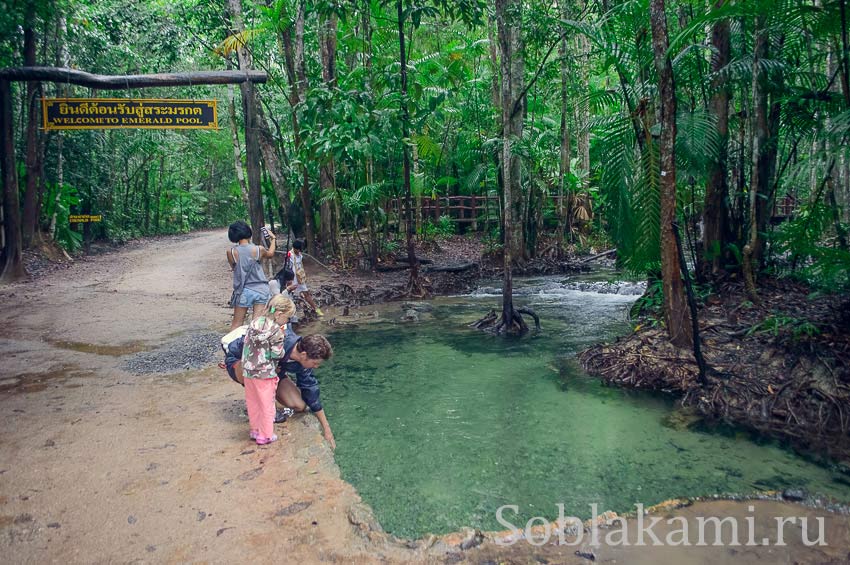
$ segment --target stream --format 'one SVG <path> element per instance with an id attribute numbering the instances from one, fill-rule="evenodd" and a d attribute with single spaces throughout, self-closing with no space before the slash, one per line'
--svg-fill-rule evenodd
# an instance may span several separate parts
<path id="1" fill-rule="evenodd" d="M 760 491 L 796 488 L 844 502 L 850 501 L 850 477 L 828 467 L 816 465 L 772 443 L 757 441 L 743 431 L 695 429 L 677 425 L 674 400 L 654 394 L 609 388 L 587 375 L 574 360 L 575 354 L 593 344 L 628 333 L 627 310 L 644 289 L 639 282 L 608 282 L 615 274 L 602 272 L 570 278 L 562 276 L 515 279 L 515 306 L 531 306 L 541 318 L 542 331 L 519 338 L 494 337 L 465 327 L 501 303 L 499 281 L 483 285 L 470 295 L 444 298 L 417 304 L 419 322 L 401 322 L 401 304 L 381 314 L 385 320 L 333 331 L 334 357 L 319 371 L 323 400 L 337 440 L 336 459 L 344 479 L 354 485 L 386 530 L 402 538 L 445 533 L 469 526 L 486 530 L 506 529 L 496 519 L 496 510 L 503 505 L 518 505 L 519 513 L 506 512 L 505 517 L 521 528 L 531 516 L 558 517 L 557 503 L 563 503 L 567 516 L 590 517 L 592 502 L 602 511 L 628 512 L 639 502 L 647 506 L 679 496 L 744 495 Z"/>

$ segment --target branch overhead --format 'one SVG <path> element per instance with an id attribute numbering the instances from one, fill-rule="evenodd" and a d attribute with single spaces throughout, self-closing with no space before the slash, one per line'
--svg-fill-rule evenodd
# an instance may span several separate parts
<path id="1" fill-rule="evenodd" d="M 0 80 L 17 81 L 47 81 L 72 84 L 95 89 L 114 90 L 137 88 L 229 84 L 248 82 L 264 84 L 267 80 L 267 73 L 260 71 L 239 71 L 231 70 L 170 73 L 139 75 L 99 75 L 73 69 L 54 67 L 33 67 L 0 68 Z"/>

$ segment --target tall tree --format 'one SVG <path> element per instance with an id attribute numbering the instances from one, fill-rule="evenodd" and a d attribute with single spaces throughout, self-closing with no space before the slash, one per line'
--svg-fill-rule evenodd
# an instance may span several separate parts
<path id="1" fill-rule="evenodd" d="M 671 342 L 681 348 L 692 344 L 691 320 L 686 302 L 677 247 L 672 226 L 676 219 L 676 154 L 675 150 L 677 105 L 672 63 L 668 54 L 669 43 L 664 0 L 650 0 L 650 15 L 654 60 L 659 79 L 661 133 L 659 150 L 661 171 L 660 195 L 661 251 L 662 284 L 665 322 Z"/>
<path id="2" fill-rule="evenodd" d="M 324 157 L 320 166 L 319 182 L 322 193 L 320 216 L 320 237 L 325 254 L 332 255 L 336 254 L 336 225 L 333 202 L 335 198 L 335 170 L 333 154 Z M 319 41 L 322 66 L 322 76 L 325 87 L 332 91 L 336 88 L 337 17 L 334 12 L 323 16 L 320 25 Z M 333 124 L 327 124 L 328 128 Z"/>
<path id="3" fill-rule="evenodd" d="M 227 85 L 228 121 L 230 128 L 233 152 L 234 167 L 238 184 L 246 209 L 250 209 L 248 190 L 245 178 L 245 172 L 242 160 L 242 156 L 241 143 L 239 135 L 235 101 L 235 87 L 231 84 Z M 228 56 L 227 61 L 227 68 L 229 69 L 233 66 Z"/>
<path id="4" fill-rule="evenodd" d="M 62 188 L 64 184 L 64 134 L 60 130 L 57 134 L 57 189 L 52 203 L 48 231 L 49 240 L 55 239 L 56 229 L 56 224 L 59 206 L 61 200 Z M 64 10 L 57 15 L 57 29 L 56 36 L 57 46 L 56 63 L 58 67 L 68 68 L 70 65 L 69 53 L 67 43 L 67 15 Z M 66 97 L 70 94 L 67 85 L 63 88 L 59 87 L 60 96 Z"/>
<path id="5" fill-rule="evenodd" d="M 712 88 L 709 110 L 716 118 L 716 127 L 720 138 L 719 153 L 716 160 L 711 163 L 706 188 L 703 217 L 704 231 L 704 246 L 707 256 L 707 261 L 703 262 L 706 271 L 704 275 L 718 276 L 723 266 L 727 245 L 731 242 L 730 238 L 727 171 L 728 145 L 729 97 L 730 90 L 720 72 L 730 61 L 730 32 L 728 19 L 721 19 L 713 24 L 711 36 L 711 42 L 713 49 L 711 62 Z M 726 4 L 727 0 L 716 0 L 715 7 L 720 8 Z"/>
<path id="6" fill-rule="evenodd" d="M 21 228 L 17 174 L 15 159 L 14 134 L 13 130 L 14 124 L 12 108 L 12 95 L 9 81 L 0 79 L 0 148 L 0 166 L 2 166 L 3 186 L 3 246 L 0 269 L 0 282 L 10 282 L 21 279 L 26 276 L 22 260 Z"/>
<path id="7" fill-rule="evenodd" d="M 752 63 L 752 120 L 751 124 L 752 142 L 752 171 L 749 190 L 749 208 L 747 241 L 743 249 L 743 271 L 748 291 L 752 297 L 756 297 L 756 278 L 761 265 L 764 242 L 762 233 L 766 222 L 766 216 L 768 193 L 767 145 L 769 136 L 768 126 L 767 73 L 764 61 L 768 53 L 768 32 L 765 26 L 766 17 L 760 14 L 756 16 L 755 39 Z"/>
<path id="8" fill-rule="evenodd" d="M 408 293 L 420 295 L 425 293 L 419 278 L 419 261 L 415 254 L 414 239 L 415 224 L 411 183 L 411 169 L 409 141 L 410 135 L 410 115 L 408 103 L 408 77 L 405 29 L 406 14 L 402 0 L 396 0 L 396 7 L 398 23 L 400 74 L 400 94 L 402 137 L 401 143 L 402 151 L 402 178 L 407 216 L 406 221 L 406 244 L 410 275 L 408 285 Z"/>
<path id="9" fill-rule="evenodd" d="M 570 174 L 571 140 L 568 124 L 569 107 L 568 102 L 568 79 L 569 71 L 566 27 L 561 25 L 561 36 L 559 48 L 560 68 L 560 144 L 558 178 L 558 191 L 559 199 L 558 214 L 559 218 L 558 237 L 562 238 L 566 232 L 571 231 L 571 218 L 570 195 L 566 187 L 568 175 Z M 559 0 L 560 15 L 563 20 L 567 20 L 569 16 L 568 3 L 564 0 Z"/>
<path id="10" fill-rule="evenodd" d="M 299 107 L 305 100 L 308 85 L 306 71 L 304 37 L 306 11 L 305 0 L 296 0 L 296 12 L 292 22 L 286 21 L 278 26 L 280 43 L 284 56 L 284 67 L 289 85 L 288 101 L 290 105 L 293 137 L 296 155 L 301 152 L 304 142 L 298 115 Z M 301 165 L 301 183 L 299 189 L 299 195 L 303 214 L 304 232 L 306 240 L 308 253 L 314 253 L 315 234 L 309 178 L 309 170 L 306 162 L 302 160 Z"/>
<path id="11" fill-rule="evenodd" d="M 524 205 L 521 178 L 521 162 L 517 147 L 523 135 L 524 120 L 527 108 L 527 100 L 524 95 L 525 78 L 524 45 L 522 37 L 522 2 L 515 0 L 496 0 L 496 15 L 500 56 L 501 86 L 500 90 L 502 139 L 501 162 L 501 169 L 504 186 L 504 216 L 505 252 L 512 266 L 524 264 L 526 256 L 524 232 L 520 223 L 523 217 Z"/>
<path id="12" fill-rule="evenodd" d="M 246 161 L 249 201 L 249 214 L 255 243 L 259 244 L 261 240 L 260 228 L 264 225 L 264 219 L 263 198 L 261 186 L 260 155 L 258 139 L 257 102 L 254 85 L 249 81 L 245 81 L 240 84 L 240 89 L 242 96 L 245 130 Z M 253 68 L 251 56 L 244 41 L 245 28 L 242 16 L 242 5 L 241 0 L 228 0 L 228 4 L 231 14 L 233 32 L 238 39 L 237 55 L 240 69 L 247 72 Z"/>
<path id="13" fill-rule="evenodd" d="M 27 116 L 25 161 L 26 173 L 26 178 L 23 203 L 22 224 L 22 244 L 25 249 L 32 244 L 37 227 L 39 211 L 38 210 L 42 154 L 39 150 L 39 142 L 38 123 L 40 112 L 39 95 L 41 88 L 39 82 L 29 81 L 26 88 L 26 108 Z M 36 55 L 37 43 L 36 28 L 37 22 L 35 1 L 28 1 L 25 8 L 24 39 L 24 66 L 36 66 Z"/>
<path id="14" fill-rule="evenodd" d="M 503 258 L 503 280 L 502 313 L 498 327 L 507 333 L 519 333 L 527 329 L 513 305 L 512 286 L 512 270 L 515 264 L 523 261 L 524 243 L 522 228 L 518 221 L 522 216 L 522 195 L 520 179 L 520 159 L 515 148 L 522 136 L 526 101 L 523 95 L 524 73 L 523 45 L 521 35 L 521 0 L 496 0 L 495 4 L 499 43 L 501 81 L 500 85 L 501 119 L 501 140 L 500 163 L 503 182 L 503 231 L 504 235 Z"/>

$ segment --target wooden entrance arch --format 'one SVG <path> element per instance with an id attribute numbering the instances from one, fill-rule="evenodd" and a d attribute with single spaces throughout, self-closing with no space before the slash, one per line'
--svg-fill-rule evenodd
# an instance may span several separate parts
<path id="1" fill-rule="evenodd" d="M 68 68 L 35 67 L 0 68 L 0 167 L 3 179 L 2 234 L 2 255 L 0 259 L 0 282 L 10 282 L 24 278 L 26 274 L 22 260 L 21 215 L 14 146 L 14 120 L 12 110 L 11 81 L 32 82 L 52 82 L 60 84 L 71 84 L 101 90 L 121 90 L 156 87 L 253 83 L 266 83 L 267 73 L 260 71 L 209 71 L 117 76 L 99 75 Z M 246 146 L 250 137 L 255 135 L 253 128 L 246 128 Z"/>

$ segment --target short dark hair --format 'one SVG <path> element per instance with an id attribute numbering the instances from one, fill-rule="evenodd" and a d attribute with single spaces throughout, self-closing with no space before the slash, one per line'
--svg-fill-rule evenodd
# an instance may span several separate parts
<path id="1" fill-rule="evenodd" d="M 286 283 L 294 280 L 295 276 L 293 270 L 286 268 L 279 270 L 274 277 L 283 283 Z"/>
<path id="2" fill-rule="evenodd" d="M 234 222 L 229 226 L 228 233 L 229 240 L 234 243 L 238 243 L 241 239 L 251 239 L 253 233 L 251 228 L 246 222 L 239 220 Z"/>
<path id="3" fill-rule="evenodd" d="M 318 359 L 327 360 L 333 355 L 333 351 L 331 345 L 323 335 L 310 335 L 303 338 L 299 341 L 299 350 L 305 353 L 309 359 L 318 360 Z"/>
<path id="4" fill-rule="evenodd" d="M 299 251 L 303 250 L 304 246 L 304 242 L 300 239 L 296 239 L 293 243 L 293 249 L 299 250 Z"/>

